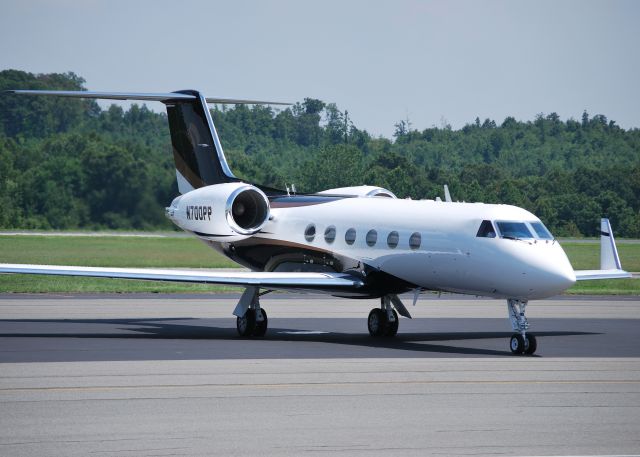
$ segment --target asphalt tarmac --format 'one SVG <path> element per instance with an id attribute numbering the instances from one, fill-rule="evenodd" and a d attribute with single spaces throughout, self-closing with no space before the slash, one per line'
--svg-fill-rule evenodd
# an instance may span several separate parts
<path id="1" fill-rule="evenodd" d="M 366 316 L 376 301 L 352 301 L 301 295 L 266 295 L 261 303 L 270 316 L 270 329 L 265 339 L 241 339 L 236 336 L 234 319 L 230 317 L 237 297 L 228 295 L 198 296 L 0 296 L 0 456 L 71 455 L 292 455 L 631 455 L 640 453 L 640 298 L 562 298 L 531 303 L 527 313 L 540 347 L 536 357 L 513 357 L 508 350 L 509 326 L 504 302 L 460 297 L 426 298 L 410 309 L 415 319 L 401 319 L 399 336 L 390 340 L 372 340 L 366 332 Z"/>

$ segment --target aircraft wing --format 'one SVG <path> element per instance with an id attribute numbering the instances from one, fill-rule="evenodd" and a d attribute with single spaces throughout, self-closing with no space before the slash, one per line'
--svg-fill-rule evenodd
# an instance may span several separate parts
<path id="1" fill-rule="evenodd" d="M 132 268 L 90 267 L 46 265 L 12 264 L 0 264 L 0 273 L 13 273 L 114 278 L 210 284 L 217 284 L 239 286 L 253 286 L 267 289 L 290 290 L 345 291 L 355 291 L 365 285 L 357 276 L 340 273 L 318 273 L 274 272 L 236 272 L 209 270 L 187 270 Z"/>
<path id="2" fill-rule="evenodd" d="M 601 235 L 600 243 L 601 247 L 600 260 L 600 270 L 575 270 L 576 280 L 619 279 L 633 277 L 630 273 L 623 270 L 621 264 L 618 253 L 610 223 L 608 219 L 602 217 L 600 233 Z"/>

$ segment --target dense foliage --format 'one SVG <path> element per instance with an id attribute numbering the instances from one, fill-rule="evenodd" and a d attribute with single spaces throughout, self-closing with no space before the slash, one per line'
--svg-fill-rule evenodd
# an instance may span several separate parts
<path id="1" fill-rule="evenodd" d="M 398 122 L 393 140 L 373 137 L 353 124 L 346 112 L 319 100 L 306 99 L 290 108 L 277 111 L 265 106 L 216 107 L 211 111 L 233 172 L 248 180 L 280 188 L 294 184 L 299 192 L 311 192 L 333 187 L 368 184 L 386 187 L 401 197 L 432 198 L 442 194 L 442 184 L 448 184 L 456 200 L 515 204 L 536 213 L 557 235 L 595 235 L 601 215 L 610 217 L 618 236 L 640 237 L 640 129 L 624 130 L 602 115 L 581 114 L 580 120 L 561 121 L 555 113 L 537 116 L 533 121 L 521 122 L 509 117 L 499 124 L 494 121 L 478 119 L 457 131 L 446 125 L 415 131 L 406 120 Z M 95 102 L 61 98 L 2 95 L 0 105 L 0 228 L 169 228 L 162 210 L 177 193 L 166 115 L 135 105 L 125 110 L 115 105 L 103 110 Z M 14 70 L 0 71 L 0 89 L 83 89 L 84 80 L 72 73 L 35 75 Z"/>

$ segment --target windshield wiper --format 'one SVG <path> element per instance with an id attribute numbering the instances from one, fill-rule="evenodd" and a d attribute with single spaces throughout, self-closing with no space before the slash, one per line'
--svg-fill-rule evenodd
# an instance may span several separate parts
<path id="1" fill-rule="evenodd" d="M 516 240 L 521 240 L 523 239 L 514 236 L 508 235 L 504 235 L 501 237 L 505 239 Z"/>

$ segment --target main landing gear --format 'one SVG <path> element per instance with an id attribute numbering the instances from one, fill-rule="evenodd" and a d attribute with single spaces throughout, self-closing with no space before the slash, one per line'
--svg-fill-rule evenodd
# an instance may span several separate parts
<path id="1" fill-rule="evenodd" d="M 381 307 L 372 309 L 369 314 L 367 323 L 369 332 L 372 337 L 392 337 L 397 334 L 399 325 L 399 319 L 398 314 L 391 304 L 391 296 L 381 297 Z"/>
<path id="2" fill-rule="evenodd" d="M 258 287 L 250 286 L 245 289 L 233 313 L 237 318 L 236 323 L 238 334 L 242 337 L 263 337 L 266 333 L 268 326 L 268 319 L 266 311 L 260 305 L 259 299 L 260 295 Z M 392 337 L 397 334 L 399 325 L 399 314 L 407 318 L 411 318 L 410 313 L 396 295 L 391 294 L 381 297 L 381 306 L 370 311 L 367 323 L 370 335 L 374 337 Z"/>
<path id="3" fill-rule="evenodd" d="M 513 354 L 518 355 L 531 355 L 535 353 L 537 349 L 537 342 L 534 335 L 527 333 L 529 326 L 525 313 L 527 304 L 527 301 L 513 299 L 509 299 L 507 302 L 510 320 L 512 327 L 515 332 L 510 339 L 510 349 Z"/>
<path id="4" fill-rule="evenodd" d="M 256 309 L 248 309 L 242 317 L 237 317 L 237 330 L 240 336 L 245 337 L 263 337 L 266 333 L 268 325 L 268 319 L 266 311 L 261 308 Z"/>
<path id="5" fill-rule="evenodd" d="M 260 307 L 259 298 L 259 292 L 257 287 L 248 287 L 241 297 L 234 313 L 237 317 L 237 330 L 240 336 L 245 337 L 263 337 L 266 333 L 268 326 L 268 319 L 266 311 Z"/>

